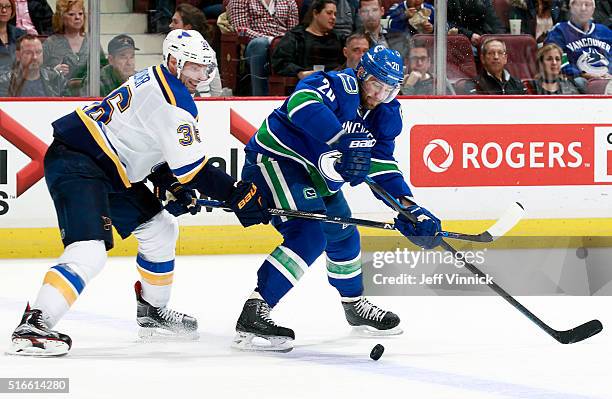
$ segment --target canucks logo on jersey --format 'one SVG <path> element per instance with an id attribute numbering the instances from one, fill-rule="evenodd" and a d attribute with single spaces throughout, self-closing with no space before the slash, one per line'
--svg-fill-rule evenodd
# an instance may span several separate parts
<path id="1" fill-rule="evenodd" d="M 609 62 L 602 53 L 601 51 L 595 48 L 590 48 L 582 52 L 577 61 L 577 66 L 580 70 L 590 74 L 597 75 L 603 75 L 607 73 L 609 68 Z"/>

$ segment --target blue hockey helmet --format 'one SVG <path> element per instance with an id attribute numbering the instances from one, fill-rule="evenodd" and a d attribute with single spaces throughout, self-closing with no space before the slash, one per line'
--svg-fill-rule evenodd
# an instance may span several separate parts
<path id="1" fill-rule="evenodd" d="M 364 83 L 371 75 L 381 82 L 393 88 L 390 94 L 383 102 L 387 103 L 394 99 L 399 91 L 403 80 L 403 63 L 401 55 L 398 51 L 389 49 L 381 45 L 376 45 L 368 50 L 362 57 L 356 68 L 356 72 L 357 78 Z"/>

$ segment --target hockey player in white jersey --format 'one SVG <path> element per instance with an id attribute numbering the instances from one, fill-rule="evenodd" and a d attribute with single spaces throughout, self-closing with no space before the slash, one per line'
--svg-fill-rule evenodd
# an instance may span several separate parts
<path id="1" fill-rule="evenodd" d="M 53 122 L 54 138 L 45 156 L 45 179 L 56 209 L 61 235 L 65 249 L 58 261 L 45 275 L 42 286 L 32 306 L 27 306 L 21 322 L 12 335 L 11 353 L 19 355 L 54 356 L 66 354 L 72 346 L 70 337 L 53 329 L 88 284 L 101 270 L 105 264 L 108 250 L 113 247 L 112 225 L 124 239 L 133 233 L 138 241 L 137 267 L 141 278 L 136 284 L 138 324 L 148 332 L 152 330 L 194 336 L 197 332 L 197 321 L 192 317 L 167 308 L 173 278 L 175 247 L 178 231 L 176 219 L 170 215 L 143 182 L 156 166 L 165 165 L 166 173 L 156 172 L 156 185 L 163 185 L 164 181 L 187 208 L 195 206 L 195 199 L 190 202 L 191 190 L 196 189 L 209 196 L 227 202 L 244 226 L 268 222 L 270 218 L 266 205 L 255 186 L 247 182 L 236 182 L 231 176 L 207 163 L 206 146 L 198 130 L 198 112 L 192 97 L 197 85 L 207 80 L 215 67 L 213 52 L 208 44 L 197 31 L 173 30 L 163 42 L 163 64 L 140 71 L 102 100 L 75 111 Z M 175 177 L 184 186 L 174 185 Z"/>

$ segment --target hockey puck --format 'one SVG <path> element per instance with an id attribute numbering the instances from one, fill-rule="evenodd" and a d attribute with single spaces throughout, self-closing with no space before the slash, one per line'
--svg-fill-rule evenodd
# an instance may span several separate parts
<path id="1" fill-rule="evenodd" d="M 385 349 L 383 345 L 379 344 L 378 344 L 374 346 L 370 353 L 370 357 L 371 359 L 376 361 L 381 357 L 384 352 Z"/>

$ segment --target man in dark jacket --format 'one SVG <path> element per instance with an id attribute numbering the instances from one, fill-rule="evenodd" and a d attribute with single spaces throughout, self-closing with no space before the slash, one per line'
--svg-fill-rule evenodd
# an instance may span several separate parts
<path id="1" fill-rule="evenodd" d="M 53 97 L 62 95 L 66 83 L 63 76 L 53 69 L 41 66 L 43 65 L 43 54 L 42 45 L 39 39 L 35 35 L 26 34 L 18 39 L 16 45 L 16 61 L 12 69 L 6 70 L 0 73 L 0 96 L 4 97 L 8 96 L 13 97 Z"/>
<path id="2" fill-rule="evenodd" d="M 526 94 L 526 90 L 521 80 L 514 77 L 504 68 L 507 63 L 507 56 L 505 43 L 497 39 L 488 39 L 482 44 L 480 57 L 483 68 L 483 70 L 473 83 L 467 88 L 469 93 L 476 94 L 509 95 L 519 95 Z"/>

